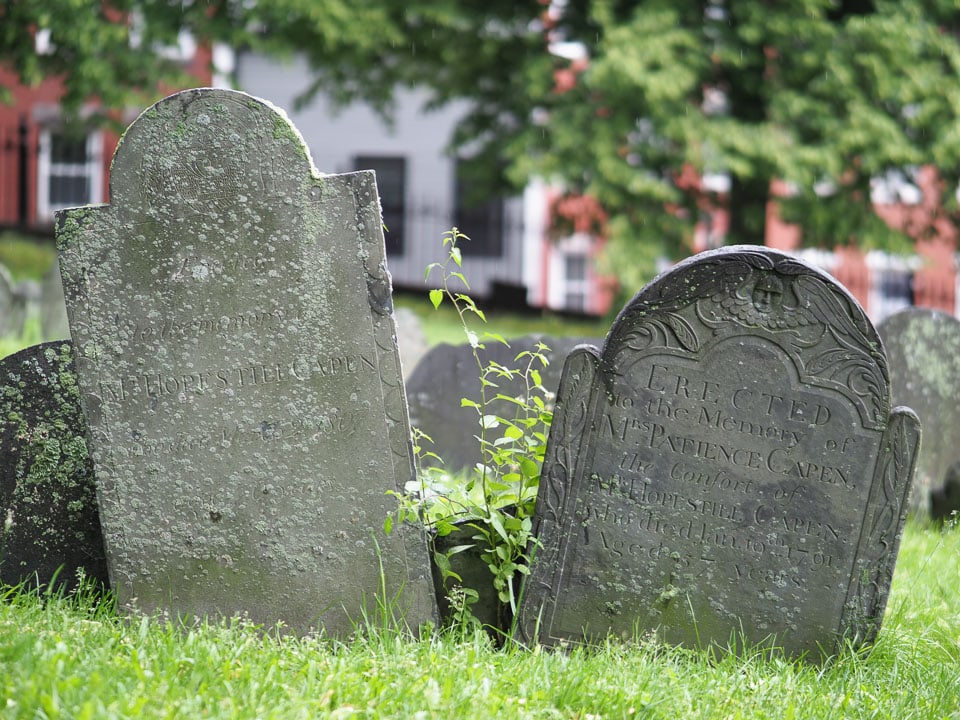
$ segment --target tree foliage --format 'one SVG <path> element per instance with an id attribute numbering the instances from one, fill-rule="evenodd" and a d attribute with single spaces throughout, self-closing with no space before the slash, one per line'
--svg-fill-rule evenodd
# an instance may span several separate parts
<path id="1" fill-rule="evenodd" d="M 129 102 L 134 93 L 175 77 L 176 67 L 145 50 L 172 43 L 182 27 L 200 37 L 273 53 L 303 52 L 315 70 L 313 92 L 324 91 L 341 101 L 364 99 L 388 115 L 393 89 L 404 84 L 430 87 L 435 105 L 466 98 L 474 105 L 452 142 L 456 151 L 473 157 L 474 179 L 493 189 L 519 188 L 534 174 L 562 183 L 571 194 L 588 194 L 600 201 L 608 215 L 612 258 L 679 254 L 690 244 L 693 226 L 705 209 L 723 204 L 732 211 L 729 241 L 763 242 L 771 179 L 783 179 L 793 191 L 782 203 L 786 218 L 802 224 L 805 243 L 905 247 L 904 236 L 887 228 L 870 210 L 870 182 L 889 173 L 931 164 L 939 169 L 944 212 L 956 212 L 954 196 L 960 170 L 960 13 L 954 0 L 454 0 L 113 0 L 109 7 L 137 21 L 128 25 L 104 22 L 111 17 L 100 0 L 5 0 L 0 11 L 0 56 L 30 82 L 50 73 L 67 77 L 67 105 L 76 106 L 92 94 L 112 108 Z M 721 197 L 690 180 L 705 173 L 727 173 L 730 190 Z M 31 29 L 49 28 L 57 51 L 44 57 L 32 53 Z M 585 63 L 554 52 L 560 46 L 581 50 Z"/>
<path id="2" fill-rule="evenodd" d="M 419 81 L 432 83 L 441 100 L 467 94 L 478 103 L 456 139 L 463 149 L 474 148 L 489 174 L 504 167 L 502 179 L 518 186 L 533 174 L 561 181 L 572 192 L 595 196 L 610 214 L 611 258 L 618 269 L 636 266 L 636 258 L 662 253 L 677 256 L 690 246 L 693 226 L 706 208 L 724 206 L 732 212 L 727 242 L 763 243 L 772 180 L 782 179 L 792 191 L 781 203 L 783 216 L 802 225 L 805 243 L 830 246 L 854 242 L 866 247 L 907 248 L 906 236 L 887 227 L 871 210 L 871 182 L 892 173 L 932 165 L 939 169 L 942 208 L 954 214 L 960 159 L 960 10 L 952 0 L 701 0 L 568 0 L 545 8 L 543 2 L 473 4 L 447 16 L 425 16 L 414 41 L 422 48 L 404 67 Z M 730 179 L 729 192 L 713 193 L 691 180 L 706 173 L 725 173 Z M 582 48 L 587 62 L 578 63 L 547 52 L 547 44 L 560 41 Z"/>

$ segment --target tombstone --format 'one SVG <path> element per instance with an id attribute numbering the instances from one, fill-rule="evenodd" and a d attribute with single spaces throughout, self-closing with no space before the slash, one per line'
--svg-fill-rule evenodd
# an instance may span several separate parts
<path id="1" fill-rule="evenodd" d="M 889 361 L 894 403 L 910 406 L 917 414 L 925 430 L 923 443 L 918 456 L 916 473 L 910 504 L 911 511 L 925 515 L 931 512 L 934 492 L 943 490 L 950 467 L 960 459 L 960 321 L 943 312 L 918 308 L 908 308 L 888 317 L 878 327 Z"/>
<path id="2" fill-rule="evenodd" d="M 828 275 L 784 254 L 748 245 L 699 254 L 663 274 L 636 295 L 618 316 L 601 350 L 579 347 L 565 361 L 537 502 L 538 547 L 519 612 L 520 633 L 547 644 L 596 640 L 609 634 L 630 638 L 652 633 L 667 642 L 692 646 L 748 644 L 780 648 L 788 655 L 817 659 L 836 650 L 845 637 L 860 645 L 873 639 L 882 618 L 906 512 L 906 502 L 919 434 L 917 417 L 904 407 L 890 412 L 888 371 L 878 335 L 854 298 Z"/>
<path id="3" fill-rule="evenodd" d="M 405 379 L 410 377 L 421 359 L 428 349 L 428 345 L 418 316 L 408 308 L 396 308 L 394 313 L 398 331 L 397 336 L 400 355 L 402 362 L 402 374 Z"/>
<path id="4" fill-rule="evenodd" d="M 234 91 L 202 89 L 173 94 L 144 112 L 128 129 L 115 153 L 111 176 L 112 205 L 69 210 L 58 214 L 58 244 L 70 328 L 75 345 L 82 401 L 89 426 L 110 578 L 121 606 L 188 616 L 243 616 L 303 634 L 317 628 L 335 636 L 349 634 L 365 615 L 388 611 L 414 629 L 437 616 L 426 546 L 421 530 L 407 527 L 386 536 L 382 525 L 397 503 L 391 494 L 414 478 L 412 445 L 392 316 L 392 287 L 386 267 L 378 197 L 373 172 L 320 176 L 301 137 L 283 113 L 262 100 Z"/>
<path id="5" fill-rule="evenodd" d="M 478 412 L 472 407 L 461 407 L 460 399 L 465 397 L 478 402 L 480 397 L 479 373 L 470 345 L 439 344 L 428 351 L 408 380 L 407 389 L 412 424 L 431 437 L 434 443 L 425 447 L 440 456 L 446 469 L 452 472 L 472 467 L 482 459 L 476 437 L 479 432 Z M 571 350 L 589 339 L 533 335 L 509 340 L 509 347 L 495 341 L 487 341 L 481 353 L 483 363 L 493 361 L 510 368 L 523 369 L 522 364 L 514 359 L 523 351 L 534 351 L 539 341 L 550 349 L 544 353 L 549 363 L 545 368 L 538 363 L 535 368 L 540 371 L 544 387 L 551 393 L 556 393 L 564 359 Z M 492 397 L 498 393 L 516 397 L 524 392 L 524 383 L 519 379 L 511 380 L 496 378 L 497 388 L 490 390 Z M 515 407 L 507 401 L 492 400 L 487 413 L 508 417 L 514 414 Z"/>
<path id="6" fill-rule="evenodd" d="M 108 580 L 94 487 L 93 470 L 86 443 L 86 425 L 81 409 L 71 344 L 67 340 L 33 346 L 0 360 L 0 508 L 0 583 L 68 590 L 75 588 L 81 575 L 100 587 L 107 587 Z"/>
<path id="7" fill-rule="evenodd" d="M 0 265 L 0 337 L 8 335 L 19 335 L 23 325 L 23 302 L 16 292 L 12 277 L 5 266 Z"/>
<path id="8" fill-rule="evenodd" d="M 941 525 L 948 523 L 956 524 L 960 517 L 960 461 L 957 461 L 948 468 L 945 475 L 942 487 L 934 489 L 930 495 L 930 514 L 932 520 Z"/>
<path id="9" fill-rule="evenodd" d="M 42 330 L 44 338 L 51 340 L 66 338 L 70 336 L 61 277 L 58 260 L 42 278 L 40 298 L 40 317 Z"/>

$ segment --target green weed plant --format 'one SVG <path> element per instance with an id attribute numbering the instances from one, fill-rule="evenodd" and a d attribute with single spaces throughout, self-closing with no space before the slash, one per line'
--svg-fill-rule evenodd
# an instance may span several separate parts
<path id="1" fill-rule="evenodd" d="M 471 609 L 479 601 L 481 588 L 467 587 L 450 562 L 454 555 L 477 549 L 484 564 L 488 567 L 499 604 L 496 623 L 502 630 L 516 614 L 522 576 L 529 574 L 530 554 L 533 548 L 532 519 L 552 412 L 549 406 L 549 393 L 543 385 L 540 370 L 548 364 L 545 352 L 550 349 L 541 343 L 516 355 L 513 368 L 485 358 L 486 342 L 510 346 L 500 334 L 474 330 L 474 322 L 486 325 L 486 316 L 469 295 L 454 288 L 455 280 L 469 291 L 469 283 L 462 271 L 461 242 L 470 240 L 455 227 L 444 234 L 445 260 L 428 265 L 424 279 L 439 274 L 439 287 L 430 291 L 429 298 L 436 311 L 445 303 L 453 307 L 471 351 L 480 383 L 479 399 L 461 398 L 460 406 L 476 411 L 478 441 L 482 461 L 465 473 L 449 473 L 442 468 L 442 458 L 426 447 L 433 440 L 415 428 L 415 450 L 419 458 L 441 464 L 421 467 L 418 480 L 400 498 L 398 517 L 401 521 L 425 522 L 431 542 L 431 551 L 449 594 L 453 624 L 463 627 L 477 624 Z M 441 551 L 434 540 L 456 532 L 464 534 L 465 542 Z M 521 380 L 521 393 L 513 395 L 500 392 L 501 383 Z M 491 411 L 492 402 L 506 403 L 513 411 L 502 415 Z"/>

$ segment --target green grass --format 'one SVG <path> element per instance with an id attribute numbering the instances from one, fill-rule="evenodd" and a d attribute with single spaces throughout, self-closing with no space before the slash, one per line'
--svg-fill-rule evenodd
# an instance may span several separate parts
<path id="1" fill-rule="evenodd" d="M 603 338 L 609 330 L 611 319 L 596 319 L 569 317 L 546 311 L 513 312 L 497 310 L 486 310 L 484 301 L 479 301 L 478 305 L 484 311 L 488 321 L 486 325 L 478 318 L 472 316 L 468 319 L 472 329 L 480 335 L 485 331 L 498 333 L 507 339 L 532 334 L 563 336 L 583 336 Z M 394 295 L 395 306 L 411 309 L 419 318 L 428 344 L 432 346 L 441 343 L 462 344 L 467 342 L 457 314 L 449 303 L 445 303 L 435 310 L 426 295 L 406 294 Z"/>
<path id="2" fill-rule="evenodd" d="M 483 636 L 433 636 L 417 641 L 396 632 L 366 632 L 349 642 L 281 637 L 236 620 L 179 628 L 166 621 L 149 618 L 118 619 L 109 607 L 94 610 L 88 601 L 42 600 L 30 594 L 14 593 L 0 605 L 0 718 L 357 718 L 364 717 L 429 718 L 774 718 L 960 718 L 960 531 L 942 533 L 911 524 L 907 528 L 883 628 L 872 653 L 845 653 L 822 667 L 750 656 L 715 656 L 660 646 L 608 645 L 594 650 L 493 649 Z"/>

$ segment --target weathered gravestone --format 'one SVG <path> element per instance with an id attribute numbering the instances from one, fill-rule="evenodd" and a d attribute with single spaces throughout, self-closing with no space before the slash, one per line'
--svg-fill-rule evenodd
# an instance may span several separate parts
<path id="1" fill-rule="evenodd" d="M 404 378 L 410 377 L 420 360 L 427 351 L 428 345 L 422 329 L 419 317 L 411 310 L 407 308 L 396 308 L 394 314 L 397 327 L 397 337 L 399 350 L 402 363 L 402 373 Z"/>
<path id="2" fill-rule="evenodd" d="M 911 510 L 925 514 L 931 511 L 933 492 L 942 493 L 950 467 L 960 459 L 960 321 L 942 312 L 927 309 L 909 308 L 888 317 L 877 328 L 883 340 L 890 366 L 893 402 L 911 407 L 917 414 L 924 428 L 924 439 L 917 461 L 917 467 L 910 504 Z"/>
<path id="3" fill-rule="evenodd" d="M 871 640 L 881 621 L 897 552 L 919 433 L 917 416 L 903 408 L 890 413 L 888 371 L 879 338 L 857 302 L 828 275 L 778 252 L 744 246 L 706 253 L 685 261 L 647 286 L 621 312 L 599 353 L 591 346 L 574 351 L 565 363 L 537 501 L 540 542 L 520 610 L 521 632 L 547 643 L 654 632 L 668 642 L 693 645 L 775 641 L 788 655 L 831 653 L 844 636 L 858 643 Z"/>
<path id="4" fill-rule="evenodd" d="M 18 297 L 12 278 L 6 267 L 0 265 L 0 336 L 11 334 L 16 335 L 22 330 L 24 316 L 22 299 Z"/>
<path id="5" fill-rule="evenodd" d="M 67 320 L 65 302 L 59 265 L 57 260 L 44 276 L 41 285 L 40 308 L 41 325 L 44 337 L 51 340 L 71 337 Z"/>
<path id="6" fill-rule="evenodd" d="M 386 607 L 415 628 L 436 613 L 423 533 L 407 527 L 387 537 L 381 527 L 396 503 L 389 495 L 414 477 L 412 444 L 398 357 L 377 192 L 372 172 L 322 176 L 316 172 L 300 135 L 283 114 L 263 101 L 232 91 L 202 89 L 172 95 L 146 111 L 127 130 L 112 162 L 110 206 L 67 210 L 57 217 L 60 260 L 85 412 L 88 420 L 111 581 L 121 604 L 199 616 L 245 614 L 258 623 L 282 622 L 299 633 L 320 627 L 333 634 L 348 633 L 363 614 Z"/>
<path id="7" fill-rule="evenodd" d="M 472 467 L 482 459 L 476 435 L 480 432 L 478 411 L 472 407 L 461 407 L 460 398 L 479 401 L 481 388 L 478 368 L 469 345 L 440 344 L 431 349 L 420 361 L 407 383 L 411 422 L 434 440 L 426 448 L 440 456 L 446 469 L 454 471 Z M 572 349 L 590 339 L 546 336 L 526 336 L 509 340 L 509 347 L 495 341 L 487 341 L 481 353 L 483 363 L 494 362 L 511 369 L 524 370 L 528 359 L 515 360 L 520 353 L 535 351 L 540 341 L 550 349 L 542 352 L 549 364 L 545 367 L 537 361 L 533 367 L 540 372 L 543 385 L 549 393 L 556 393 L 564 360 Z M 488 389 L 488 399 L 500 394 L 512 397 L 523 395 L 526 390 L 524 378 L 490 378 L 498 387 Z M 486 412 L 504 417 L 513 417 L 517 408 L 508 401 L 491 399 Z"/>
<path id="8" fill-rule="evenodd" d="M 86 426 L 81 409 L 71 344 L 66 340 L 33 346 L 0 360 L 0 540 L 0 581 L 12 585 L 24 582 L 29 586 L 53 587 L 71 590 L 77 586 L 80 574 L 103 587 L 109 583 L 97 508 L 92 465 L 86 446 Z"/>

